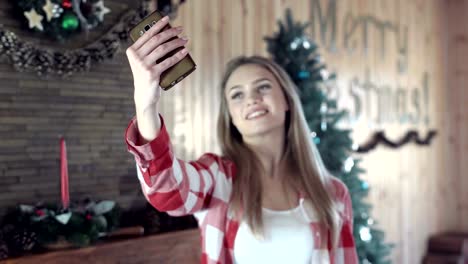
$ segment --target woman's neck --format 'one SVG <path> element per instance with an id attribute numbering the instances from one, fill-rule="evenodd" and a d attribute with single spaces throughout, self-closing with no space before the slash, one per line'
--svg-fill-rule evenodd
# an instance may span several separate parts
<path id="1" fill-rule="evenodd" d="M 284 132 L 282 128 L 276 129 L 265 134 L 258 135 L 249 137 L 244 139 L 245 144 L 256 154 L 264 169 L 265 175 L 266 177 L 275 179 L 284 173 L 287 169 L 283 161 L 285 149 L 285 139 Z"/>

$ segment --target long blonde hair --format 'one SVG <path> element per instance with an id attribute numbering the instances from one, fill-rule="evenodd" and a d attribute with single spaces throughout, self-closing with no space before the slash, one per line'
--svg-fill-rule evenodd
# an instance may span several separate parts
<path id="1" fill-rule="evenodd" d="M 265 68 L 273 74 L 282 88 L 285 98 L 289 106 L 289 110 L 286 114 L 285 125 L 285 152 L 281 161 L 296 169 L 293 178 L 283 179 L 297 190 L 300 189 L 311 202 L 321 222 L 325 224 L 330 232 L 333 246 L 336 242 L 339 234 L 337 212 L 333 197 L 329 190 L 331 176 L 325 167 L 319 153 L 311 140 L 310 131 L 307 125 L 296 86 L 285 71 L 277 64 L 269 59 L 257 56 L 247 57 L 242 56 L 233 59 L 227 65 L 221 84 L 221 106 L 217 124 L 218 138 L 223 156 L 233 161 L 236 165 L 237 171 L 233 185 L 231 200 L 232 209 L 236 212 L 242 211 L 249 227 L 257 235 L 263 236 L 262 205 L 262 187 L 259 175 L 265 171 L 254 152 L 243 143 L 242 136 L 232 122 L 229 112 L 225 93 L 226 83 L 233 72 L 238 68 L 247 64 L 253 64 Z"/>

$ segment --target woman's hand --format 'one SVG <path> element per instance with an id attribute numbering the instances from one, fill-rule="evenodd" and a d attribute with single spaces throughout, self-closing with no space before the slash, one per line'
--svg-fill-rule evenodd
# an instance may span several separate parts
<path id="1" fill-rule="evenodd" d="M 144 111 L 149 108 L 156 108 L 161 94 L 161 89 L 159 85 L 161 73 L 177 63 L 185 57 L 188 52 L 185 48 L 161 62 L 157 64 L 156 61 L 160 59 L 170 52 L 186 44 L 188 39 L 175 36 L 179 35 L 182 31 L 182 27 L 177 27 L 162 31 L 163 28 L 167 25 L 169 20 L 167 16 L 160 20 L 127 49 L 126 52 L 132 71 L 134 82 L 134 100 L 137 111 Z M 167 42 L 166 41 L 175 37 L 177 38 Z"/>
<path id="2" fill-rule="evenodd" d="M 187 39 L 177 37 L 182 31 L 182 27 L 173 28 L 163 31 L 169 20 L 167 16 L 160 20 L 127 49 L 126 52 L 130 65 L 134 81 L 134 98 L 139 132 L 145 141 L 150 141 L 156 137 L 159 132 L 160 126 L 158 103 L 161 96 L 161 87 L 159 86 L 161 73 L 177 63 L 185 57 L 188 52 L 185 48 L 160 62 L 155 63 L 172 51 L 187 44 Z"/>

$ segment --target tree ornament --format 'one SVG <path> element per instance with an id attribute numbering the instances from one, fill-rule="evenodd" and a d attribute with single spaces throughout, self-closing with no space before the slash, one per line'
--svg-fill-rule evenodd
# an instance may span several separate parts
<path id="1" fill-rule="evenodd" d="M 303 71 L 299 71 L 298 76 L 299 79 L 304 80 L 309 79 L 310 75 L 310 72 L 306 70 L 301 70 Z"/>
<path id="2" fill-rule="evenodd" d="M 316 145 L 320 144 L 321 140 L 320 141 L 320 137 L 317 136 L 316 132 L 311 132 L 312 139 L 315 145 Z"/>
<path id="3" fill-rule="evenodd" d="M 76 15 L 72 13 L 68 13 L 63 16 L 62 21 L 61 27 L 65 30 L 68 31 L 73 31 L 77 29 L 79 25 L 79 23 L 78 19 Z"/>
<path id="4" fill-rule="evenodd" d="M 49 0 L 46 0 L 46 2 L 44 6 L 42 8 L 46 15 L 47 21 L 51 22 L 50 21 L 55 17 L 55 15 L 58 5 L 54 4 Z"/>
<path id="5" fill-rule="evenodd" d="M 369 185 L 366 181 L 362 181 L 361 186 L 362 190 L 368 190 L 369 189 Z"/>
<path id="6" fill-rule="evenodd" d="M 43 31 L 43 26 L 41 22 L 43 20 L 43 16 L 39 15 L 34 8 L 29 11 L 28 12 L 24 12 L 24 14 L 27 18 L 29 23 L 29 28 L 34 29 L 32 28 L 37 28 L 38 30 Z"/>
<path id="7" fill-rule="evenodd" d="M 101 0 L 99 1 L 93 5 L 93 9 L 95 14 L 100 22 L 103 22 L 104 18 L 104 15 L 110 13 L 111 10 L 108 8 L 104 6 L 104 4 L 103 0 Z"/>
<path id="8" fill-rule="evenodd" d="M 40 209 L 37 209 L 35 212 L 36 215 L 39 216 L 44 216 L 45 214 L 44 210 Z"/>
<path id="9" fill-rule="evenodd" d="M 62 7 L 68 9 L 72 8 L 72 4 L 71 0 L 63 0 L 62 3 Z"/>
<path id="10" fill-rule="evenodd" d="M 89 212 L 87 215 L 86 213 L 86 219 L 88 220 L 92 220 L 93 217 L 92 216 Z"/>
<path id="11" fill-rule="evenodd" d="M 321 141 L 320 137 L 316 137 L 313 139 L 315 144 L 318 145 L 322 142 Z"/>
<path id="12" fill-rule="evenodd" d="M 320 144 L 320 137 L 317 136 L 316 132 L 312 131 L 311 134 L 312 139 L 315 145 L 316 143 L 316 145 Z"/>

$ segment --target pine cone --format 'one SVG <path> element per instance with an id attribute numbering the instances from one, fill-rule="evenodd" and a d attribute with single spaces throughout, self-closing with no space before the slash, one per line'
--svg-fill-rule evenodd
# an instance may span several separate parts
<path id="1" fill-rule="evenodd" d="M 6 242 L 2 240 L 0 240 L 0 260 L 3 260 L 8 258 L 9 256 L 9 252 L 8 247 Z"/>
<path id="2" fill-rule="evenodd" d="M 9 238 L 7 238 L 7 242 L 9 246 L 9 248 L 18 253 L 22 253 L 23 252 L 32 250 L 36 244 L 37 240 L 37 237 L 35 233 L 26 229 L 18 229 L 16 230 L 15 230 L 11 233 Z"/>
<path id="3" fill-rule="evenodd" d="M 163 224 L 162 223 L 161 215 L 156 209 L 149 205 L 150 206 L 147 206 L 144 212 L 143 219 L 143 223 L 142 223 L 146 234 L 151 234 L 160 232 L 162 228 L 161 228 Z"/>

